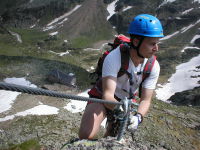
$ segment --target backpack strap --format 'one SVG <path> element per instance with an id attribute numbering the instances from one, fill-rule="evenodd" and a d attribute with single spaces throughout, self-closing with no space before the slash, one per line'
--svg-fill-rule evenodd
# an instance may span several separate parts
<path id="1" fill-rule="evenodd" d="M 102 80 L 101 76 L 102 72 L 102 65 L 105 58 L 109 53 L 109 51 L 106 51 L 103 55 L 100 59 L 99 59 L 97 67 L 98 65 L 98 67 L 95 72 L 96 73 L 99 75 L 93 87 L 88 93 L 90 96 L 94 96 L 100 98 L 102 97 Z M 121 67 L 117 75 L 117 77 L 119 77 L 125 74 L 125 73 L 129 73 L 127 72 L 129 65 L 129 50 L 130 48 L 128 44 L 120 44 L 121 61 Z"/>
<path id="2" fill-rule="evenodd" d="M 148 59 L 146 64 L 145 65 L 143 72 L 142 82 L 149 76 L 154 65 L 156 58 L 156 57 L 154 54 L 152 57 Z"/>
<path id="3" fill-rule="evenodd" d="M 97 80 L 102 76 L 102 72 L 103 62 L 105 58 L 105 57 L 111 52 L 107 50 L 107 52 L 106 50 L 100 58 L 99 58 L 95 72 L 95 74 L 99 75 L 98 76 L 96 80 Z"/>
<path id="4" fill-rule="evenodd" d="M 142 89 L 142 84 L 147 77 L 149 77 L 150 74 L 154 65 L 156 58 L 156 57 L 154 54 L 152 57 L 148 59 L 145 65 L 143 72 L 142 81 L 139 87 L 139 97 L 141 97 Z"/>
<path id="5" fill-rule="evenodd" d="M 121 67 L 118 73 L 117 77 L 121 77 L 123 75 L 127 72 L 129 66 L 129 62 L 130 54 L 129 55 L 130 46 L 127 44 L 120 44 L 120 48 L 121 58 Z"/>

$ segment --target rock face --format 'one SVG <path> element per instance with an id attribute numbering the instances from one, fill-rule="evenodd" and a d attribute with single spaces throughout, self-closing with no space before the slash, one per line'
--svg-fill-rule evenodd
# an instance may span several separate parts
<path id="1" fill-rule="evenodd" d="M 192 90 L 190 90 L 182 92 L 177 93 L 171 97 L 169 98 L 172 103 L 178 105 L 194 106 L 200 106 L 200 87 L 197 87 Z"/>
<path id="2" fill-rule="evenodd" d="M 50 19 L 56 18 L 56 17 L 61 15 L 65 12 L 70 10 L 71 8 L 77 4 L 79 4 L 82 0 L 75 1 L 71 0 L 67 1 L 63 0 L 53 0 L 43 1 L 42 3 L 38 1 L 24 1 L 21 0 L 17 1 L 4 1 L 0 2 L 0 5 L 3 7 L 1 11 L 0 12 L 1 17 L 2 15 L 2 20 L 4 23 L 14 27 L 29 27 L 32 25 L 36 23 L 38 23 L 39 20 L 43 20 L 43 23 L 39 23 L 41 26 L 45 21 L 46 19 L 44 18 L 52 18 Z"/>
<path id="3" fill-rule="evenodd" d="M 112 137 L 102 138 L 105 129 L 101 128 L 98 136 L 96 137 L 98 140 L 91 141 L 83 140 L 78 141 L 74 140 L 78 137 L 78 132 L 81 118 L 84 113 L 72 113 L 63 108 L 62 107 L 57 115 L 43 116 L 33 116 L 17 117 L 12 120 L 4 122 L 0 122 L 0 146 L 2 149 L 6 149 L 10 148 L 9 145 L 14 145 L 16 149 L 23 145 L 28 143 L 25 141 L 36 140 L 38 144 L 41 148 L 46 149 L 59 149 L 63 147 L 62 149 L 71 150 L 92 150 L 96 149 L 109 150 L 161 150 L 193 149 L 196 150 L 200 149 L 200 142 L 199 144 L 200 136 L 200 108 L 185 107 L 179 106 L 179 107 L 172 105 L 159 101 L 154 101 L 154 102 L 148 115 L 144 118 L 143 122 L 132 136 L 128 131 L 123 137 L 124 140 L 118 141 Z M 28 144 L 31 150 L 31 144 Z M 20 146 L 17 144 L 21 144 Z"/>
<path id="4" fill-rule="evenodd" d="M 199 47 L 200 47 L 200 38 L 196 39 L 194 43 Z M 200 37 L 200 34 L 199 35 Z"/>

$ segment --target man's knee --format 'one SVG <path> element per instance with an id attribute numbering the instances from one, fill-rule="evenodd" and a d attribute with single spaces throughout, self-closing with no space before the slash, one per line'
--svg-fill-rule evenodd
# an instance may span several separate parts
<path id="1" fill-rule="evenodd" d="M 81 130 L 80 128 L 79 133 L 79 139 L 93 139 L 95 135 L 91 135 L 93 134 L 87 130 Z"/>
<path id="2" fill-rule="evenodd" d="M 101 123 L 105 117 L 105 109 L 103 105 L 91 104 L 89 104 L 86 109 L 83 115 L 81 122 L 81 124 L 79 132 L 79 138 L 82 139 L 93 139 L 95 135 L 96 135 L 99 130 Z"/>

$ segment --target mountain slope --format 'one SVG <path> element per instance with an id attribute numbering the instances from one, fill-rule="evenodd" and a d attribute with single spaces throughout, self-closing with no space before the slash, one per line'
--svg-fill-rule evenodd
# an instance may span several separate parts
<path id="1" fill-rule="evenodd" d="M 70 0 L 45 0 L 41 2 L 40 0 L 21 0 L 13 1 L 7 0 L 9 1 L 2 1 L 1 0 L 0 5 L 2 8 L 0 14 L 2 18 L 3 24 L 14 27 L 23 28 L 28 28 L 34 24 L 36 24 L 36 27 L 40 27 L 48 23 L 48 21 L 61 15 L 66 12 L 71 10 L 74 6 L 83 2 L 85 0 L 76 0 L 78 1 Z"/>
<path id="2" fill-rule="evenodd" d="M 129 23 L 134 16 L 140 13 L 149 13 L 157 16 L 161 21 L 164 26 L 164 32 L 165 36 L 160 42 L 160 49 L 157 54 L 161 69 L 159 83 L 166 83 L 170 77 L 176 70 L 177 65 L 188 61 L 192 58 L 200 54 L 200 2 L 196 0 L 113 0 L 10 0 L 5 1 L 0 1 L 0 61 L 0 80 L 10 77 L 24 77 L 32 83 L 40 87 L 48 87 L 53 90 L 57 90 L 64 93 L 69 93 L 76 94 L 89 88 L 91 80 L 88 77 L 89 73 L 95 65 L 102 51 L 90 48 L 84 49 L 86 47 L 90 47 L 95 43 L 104 40 L 113 39 L 113 35 L 117 33 L 126 33 Z M 113 142 L 112 140 L 101 139 L 91 146 L 87 145 L 71 145 L 71 148 L 75 147 L 84 148 L 88 146 L 89 148 L 98 149 L 98 144 L 103 148 L 107 149 L 126 148 L 134 147 L 142 149 L 165 149 L 170 150 L 185 149 L 200 150 L 200 117 L 199 101 L 199 88 L 179 93 L 171 97 L 174 105 L 162 102 L 155 99 L 154 100 L 150 111 L 137 131 L 133 140 L 130 135 L 124 135 L 128 139 L 125 145 Z M 51 97 L 35 96 L 26 94 L 22 94 L 13 101 L 12 108 L 0 114 L 0 118 L 6 118 L 10 116 L 15 116 L 18 112 L 23 112 L 41 104 L 55 107 L 59 109 L 58 115 L 40 116 L 19 116 L 14 119 L 0 122 L 0 147 L 14 149 L 20 148 L 26 145 L 30 145 L 31 140 L 36 146 L 40 145 L 52 149 L 52 148 L 59 149 L 62 145 L 71 139 L 77 137 L 78 130 L 80 123 L 82 112 L 78 113 L 71 113 L 64 108 L 70 100 L 66 101 L 62 99 Z M 77 78 L 77 89 L 70 90 L 63 86 L 51 84 L 45 80 L 48 73 L 55 68 L 61 70 L 66 73 L 74 73 Z M 108 14 L 107 10 L 112 1 L 113 15 L 107 21 Z M 21 44 L 11 32 L 21 37 L 22 41 Z M 200 79 L 198 73 L 194 78 Z M 199 68 L 192 70 L 198 72 Z"/>
<path id="3" fill-rule="evenodd" d="M 59 30 L 63 36 L 65 36 L 70 39 L 76 39 L 78 45 L 78 42 L 83 42 L 80 40 L 90 40 L 94 42 L 100 40 L 104 40 L 108 39 L 113 35 L 113 31 L 110 25 L 105 18 L 107 14 L 105 10 L 105 6 L 102 1 L 94 0 L 88 0 L 83 3 L 81 7 L 71 15 L 70 15 L 68 19 Z"/>
<path id="4" fill-rule="evenodd" d="M 2 9 L 0 13 L 2 19 L 2 23 L 7 26 L 18 27 L 32 28 L 41 29 L 41 30 L 48 26 L 48 25 L 53 19 L 57 19 L 64 14 L 68 13 L 74 9 L 78 4 L 80 7 L 72 13 L 66 17 L 61 19 L 60 22 L 55 23 L 53 28 L 45 31 L 49 33 L 58 32 L 56 36 L 60 36 L 62 40 L 72 40 L 70 44 L 77 47 L 88 46 L 95 42 L 103 40 L 111 39 L 112 35 L 116 34 L 115 31 L 119 34 L 126 34 L 128 27 L 129 23 L 135 15 L 142 13 L 149 13 L 157 16 L 161 21 L 164 27 L 164 34 L 166 35 L 170 34 L 199 20 L 200 18 L 200 5 L 199 1 L 195 1 L 185 0 L 186 1 L 178 0 L 173 1 L 155 0 L 148 1 L 142 0 L 136 0 L 132 1 L 124 0 L 81 0 L 77 1 L 71 0 L 64 1 L 66 0 L 46 0 L 41 3 L 40 1 L 36 0 L 29 1 L 23 0 L 13 1 L 0 2 Z M 109 14 L 108 15 L 106 8 L 111 2 L 115 2 L 115 14 L 110 17 L 109 21 L 105 20 Z M 112 26 L 116 27 L 114 30 Z"/>
<path id="5" fill-rule="evenodd" d="M 58 32 L 58 36 L 65 40 L 75 39 L 73 45 L 78 45 L 75 47 L 81 47 L 90 44 L 99 40 L 107 40 L 111 38 L 114 33 L 114 31 L 110 25 L 110 24 L 106 19 L 107 14 L 106 10 L 106 6 L 103 1 L 93 0 L 88 0 L 84 1 L 82 0 L 76 1 L 70 0 L 66 1 L 62 0 L 57 1 L 55 0 L 47 0 L 42 2 L 42 3 L 37 0 L 31 1 L 25 1 L 21 0 L 21 1 L 16 2 L 16 7 L 14 1 L 13 3 L 9 1 L 0 3 L 2 5 L 9 5 L 10 7 L 1 12 L 1 16 L 3 25 L 5 26 L 19 28 L 33 28 L 43 30 L 50 33 L 54 32 Z M 71 13 L 67 16 L 62 18 L 58 22 L 52 23 L 52 27 L 48 24 L 57 19 L 64 14 L 68 13 L 74 9 L 78 5 L 81 7 Z"/>

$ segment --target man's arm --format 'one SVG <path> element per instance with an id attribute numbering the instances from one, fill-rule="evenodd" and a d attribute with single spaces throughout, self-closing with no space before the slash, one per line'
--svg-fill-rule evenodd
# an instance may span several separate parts
<path id="1" fill-rule="evenodd" d="M 148 110 L 149 110 L 152 99 L 153 93 L 156 86 L 157 81 L 159 76 L 160 70 L 160 66 L 157 60 L 156 60 L 152 69 L 150 76 L 144 80 L 144 82 L 142 84 L 143 88 L 142 89 L 141 97 L 141 101 L 140 105 L 138 109 L 138 112 L 142 114 L 143 116 L 147 114 Z"/>
<path id="2" fill-rule="evenodd" d="M 118 101 L 114 98 L 115 88 L 116 90 L 117 79 L 116 77 L 108 76 L 107 77 L 103 77 L 102 80 L 103 95 L 102 97 L 103 99 L 112 101 L 116 102 Z M 116 105 L 110 104 L 104 104 L 105 106 L 106 107 L 111 110 L 113 110 L 115 106 Z"/>
<path id="3" fill-rule="evenodd" d="M 150 107 L 152 99 L 152 96 L 154 91 L 155 90 L 151 89 L 142 88 L 141 101 L 138 108 L 138 113 L 142 114 L 142 116 L 145 116 L 147 113 Z"/>

